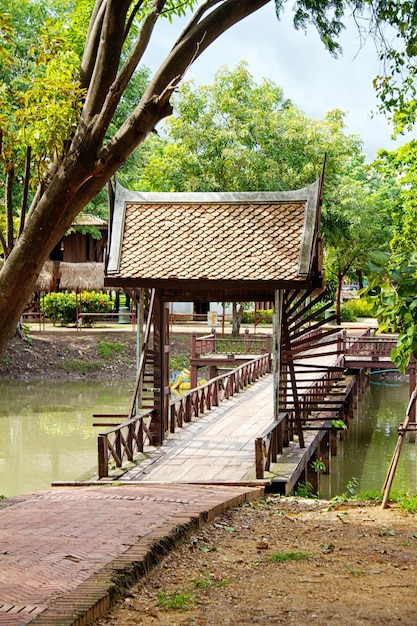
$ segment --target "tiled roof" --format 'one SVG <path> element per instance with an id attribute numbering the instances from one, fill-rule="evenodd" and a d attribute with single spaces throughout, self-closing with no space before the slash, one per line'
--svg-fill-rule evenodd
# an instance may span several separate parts
<path id="1" fill-rule="evenodd" d="M 308 196 L 310 205 L 317 201 L 317 189 L 311 194 L 312 187 L 297 192 L 249 194 L 138 194 L 138 201 L 133 192 L 127 192 L 117 215 L 113 227 L 108 274 L 124 279 L 153 280 L 175 279 L 184 280 L 272 281 L 293 280 L 306 275 L 305 267 L 309 267 L 313 229 L 315 224 L 316 206 L 309 208 L 311 215 L 307 220 Z"/>

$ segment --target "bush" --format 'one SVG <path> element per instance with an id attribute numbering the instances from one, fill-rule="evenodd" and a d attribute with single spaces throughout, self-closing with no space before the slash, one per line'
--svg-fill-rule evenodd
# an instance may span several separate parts
<path id="1" fill-rule="evenodd" d="M 76 298 L 75 293 L 61 292 L 52 292 L 52 293 L 45 295 L 41 303 L 41 309 L 43 312 L 45 317 L 51 320 L 54 325 L 58 323 L 64 326 L 75 323 L 76 319 Z"/>
<path id="2" fill-rule="evenodd" d="M 365 297 L 361 297 L 363 298 L 349 300 L 344 304 L 358 317 L 374 317 L 373 308 L 373 303 L 371 299 Z"/>
<path id="3" fill-rule="evenodd" d="M 93 291 L 91 292 L 83 292 L 81 295 L 81 312 L 86 313 L 107 313 L 113 311 L 113 305 L 108 294 Z M 88 326 L 92 326 L 97 318 L 92 317 L 90 318 L 86 316 L 82 320 L 83 325 Z"/>
<path id="4" fill-rule="evenodd" d="M 273 309 L 263 310 L 259 309 L 256 313 L 257 320 L 261 319 L 260 324 L 273 324 Z M 242 317 L 242 324 L 254 324 L 255 316 L 255 311 L 251 310 L 244 310 Z"/>
<path id="5" fill-rule="evenodd" d="M 64 326 L 76 323 L 76 294 L 72 292 L 54 292 L 45 295 L 41 304 L 41 308 L 46 318 L 50 319 L 54 325 L 58 323 Z M 92 291 L 94 292 L 82 292 L 80 300 L 82 313 L 106 313 L 112 311 L 113 305 L 108 294 L 101 293 Z M 91 317 L 83 317 L 83 325 L 91 326 L 97 318 Z"/>
<path id="6" fill-rule="evenodd" d="M 340 308 L 340 313 L 341 321 L 344 322 L 353 322 L 357 320 L 357 318 L 355 314 L 350 308 L 347 304 L 343 303 Z"/>

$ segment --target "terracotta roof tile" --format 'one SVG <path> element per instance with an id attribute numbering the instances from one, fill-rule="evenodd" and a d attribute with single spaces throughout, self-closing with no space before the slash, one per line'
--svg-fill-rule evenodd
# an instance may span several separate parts
<path id="1" fill-rule="evenodd" d="M 287 203 L 247 204 L 242 205 L 150 204 L 127 203 L 126 208 L 119 274 L 122 277 L 149 279 L 164 279 L 176 276 L 181 279 L 196 279 L 265 280 L 291 279 L 296 278 L 304 220 L 304 203 Z"/>
<path id="2" fill-rule="evenodd" d="M 290 281 L 306 275 L 311 253 L 319 184 L 315 184 L 297 192 L 232 194 L 143 194 L 122 190 L 116 193 L 116 209 L 112 232 L 108 273 L 113 277 L 143 281 L 171 279 L 175 277 L 180 280 L 263 281 Z M 305 269 L 300 273 L 301 264 Z"/>

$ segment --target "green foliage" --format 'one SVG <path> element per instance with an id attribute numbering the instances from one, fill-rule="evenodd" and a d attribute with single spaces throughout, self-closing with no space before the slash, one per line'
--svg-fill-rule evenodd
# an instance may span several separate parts
<path id="1" fill-rule="evenodd" d="M 375 314 L 379 320 L 379 332 L 389 332 L 398 333 L 397 344 L 391 353 L 391 358 L 400 371 L 405 373 L 411 354 L 417 354 L 417 256 L 415 252 L 405 263 L 401 254 L 399 257 L 387 255 L 374 255 L 369 265 L 369 269 L 374 275 L 367 288 L 367 294 L 373 298 Z"/>
<path id="2" fill-rule="evenodd" d="M 358 499 L 357 492 L 356 494 L 359 484 L 357 478 L 353 477 L 348 481 L 345 492 L 332 498 L 333 501 L 346 501 L 352 499 Z"/>
<path id="3" fill-rule="evenodd" d="M 417 495 L 411 496 L 409 494 L 402 492 L 391 492 L 390 497 L 390 501 L 393 502 L 398 503 L 401 509 L 409 513 L 413 514 L 417 512 Z"/>
<path id="4" fill-rule="evenodd" d="M 326 470 L 326 465 L 323 461 L 319 460 L 313 460 L 311 464 L 312 469 L 317 473 L 318 473 L 322 472 Z"/>
<path id="5" fill-rule="evenodd" d="M 347 426 L 345 422 L 343 420 L 339 419 L 335 419 L 330 422 L 332 428 L 334 428 L 338 430 L 347 430 Z"/>
<path id="6" fill-rule="evenodd" d="M 64 362 L 64 366 L 67 371 L 79 374 L 84 374 L 95 370 L 100 369 L 101 366 L 99 362 L 93 361 L 86 362 L 81 360 L 73 360 L 69 359 Z"/>
<path id="7" fill-rule="evenodd" d="M 120 354 L 124 352 L 124 348 L 123 344 L 118 343 L 108 342 L 103 341 L 98 343 L 97 349 L 99 354 L 102 358 L 109 359 L 113 358 L 116 354 Z"/>
<path id="8" fill-rule="evenodd" d="M 209 191 L 286 190 L 310 184 L 321 172 L 324 153 L 328 153 L 326 190 L 332 198 L 337 179 L 353 157 L 361 154 L 360 143 L 356 137 L 346 135 L 342 111 L 331 111 L 322 121 L 312 120 L 285 97 L 282 89 L 268 79 L 257 85 L 243 61 L 233 70 L 222 68 L 216 75 L 213 85 L 196 87 L 192 81 L 181 86 L 176 97 L 175 116 L 165 122 L 164 131 L 135 186 L 139 189 L 153 191 Z"/>
<path id="9" fill-rule="evenodd" d="M 45 317 L 53 322 L 54 325 L 58 324 L 65 325 L 74 324 L 76 320 L 76 298 L 75 293 L 63 292 L 52 292 L 45 295 L 41 303 L 41 309 Z"/>
<path id="10" fill-rule="evenodd" d="M 346 303 L 342 303 L 340 306 L 340 313 L 341 321 L 346 322 L 353 322 L 357 320 L 357 318 L 353 310 Z"/>
<path id="11" fill-rule="evenodd" d="M 273 324 L 273 310 L 271 309 L 263 310 L 265 309 L 259 309 L 256 313 L 256 317 L 260 320 L 258 324 Z M 255 311 L 251 310 L 244 310 L 242 316 L 242 324 L 253 324 L 255 320 Z"/>
<path id="12" fill-rule="evenodd" d="M 41 308 L 46 318 L 50 319 L 54 324 L 69 325 L 76 323 L 77 295 L 73 292 L 51 292 L 50 294 L 46 294 L 41 302 Z M 79 301 L 80 305 L 80 312 L 87 313 L 104 313 L 111 312 L 113 305 L 108 294 L 94 292 L 83 292 L 80 297 Z M 94 322 L 96 318 L 87 316 L 83 318 L 83 324 L 90 327 Z"/>
<path id="13" fill-rule="evenodd" d="M 352 313 L 356 317 L 374 317 L 374 304 L 371 298 L 367 297 L 361 297 L 349 300 L 345 302 L 344 307 L 348 308 Z"/>
<path id="14" fill-rule="evenodd" d="M 184 369 L 189 369 L 190 367 L 190 360 L 189 356 L 182 354 L 178 354 L 180 355 L 172 356 L 170 358 L 170 370 L 176 371 L 180 371 Z"/>
<path id="15" fill-rule="evenodd" d="M 289 552 L 275 553 L 270 556 L 270 561 L 274 563 L 303 560 L 309 558 L 309 555 L 306 553 L 294 551 L 295 552 Z"/>
<path id="16" fill-rule="evenodd" d="M 163 592 L 158 592 L 158 605 L 166 610 L 181 610 L 179 611 L 187 610 L 191 608 L 195 605 L 195 599 L 192 592 L 187 590 L 182 592 L 178 591 L 170 595 L 168 595 Z"/>
<path id="17" fill-rule="evenodd" d="M 80 301 L 81 305 L 81 312 L 86 313 L 93 313 L 97 314 L 102 313 L 110 313 L 113 309 L 113 304 L 109 295 L 101 292 L 90 292 L 84 291 L 81 295 Z M 82 320 L 83 325 L 88 326 L 92 326 L 97 318 L 85 316 Z"/>
<path id="18" fill-rule="evenodd" d="M 297 483 L 295 491 L 295 495 L 301 497 L 311 499 L 315 499 L 319 496 L 314 492 L 313 485 L 308 481 L 304 482 L 301 482 Z"/>

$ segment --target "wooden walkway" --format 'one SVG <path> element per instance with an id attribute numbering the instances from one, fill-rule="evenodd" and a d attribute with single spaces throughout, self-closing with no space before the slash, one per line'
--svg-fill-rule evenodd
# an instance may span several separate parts
<path id="1" fill-rule="evenodd" d="M 116 480 L 121 483 L 219 483 L 234 484 L 243 483 L 252 484 L 257 483 L 255 463 L 255 439 L 274 424 L 273 397 L 273 374 L 266 374 L 255 383 L 188 423 L 171 434 L 160 448 L 147 446 L 143 459 L 128 469 L 107 478 L 100 479 L 99 484 Z M 315 452 L 325 432 L 319 428 L 329 420 L 328 412 L 320 423 L 315 422 L 316 429 L 304 432 L 305 448 L 299 448 L 297 435 L 278 457 L 278 463 L 273 465 L 273 474 L 266 474 L 267 483 L 275 482 L 280 484 L 279 490 L 288 492 L 295 484 Z M 320 366 L 334 364 L 334 357 L 321 356 L 318 349 L 315 363 Z M 301 372 L 299 378 L 308 377 L 310 382 L 315 375 L 311 371 L 303 375 Z M 316 374 L 317 379 L 323 375 L 322 371 Z"/>
<path id="2" fill-rule="evenodd" d="M 255 479 L 255 461 L 254 440 L 273 421 L 273 393 L 272 374 L 267 374 L 256 383 L 225 401 L 219 406 L 206 413 L 169 436 L 162 447 L 150 449 L 146 458 L 119 478 L 120 482 L 144 481 L 161 482 L 232 482 L 249 481 Z"/>

